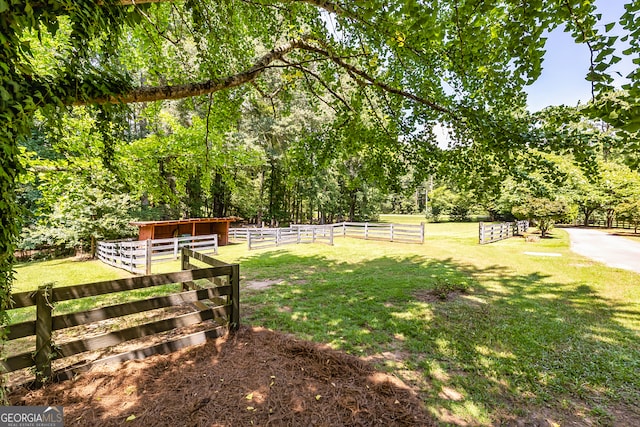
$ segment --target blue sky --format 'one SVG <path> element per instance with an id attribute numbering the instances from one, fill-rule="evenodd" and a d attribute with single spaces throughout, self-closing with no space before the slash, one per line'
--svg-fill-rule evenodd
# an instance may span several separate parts
<path id="1" fill-rule="evenodd" d="M 548 39 L 546 46 L 547 51 L 544 58 L 542 74 L 534 84 L 527 88 L 529 110 L 535 112 L 549 105 L 565 105 L 574 106 L 581 102 L 587 102 L 590 98 L 591 85 L 585 80 L 589 67 L 589 51 L 586 45 L 579 45 L 574 43 L 569 33 L 565 33 L 562 27 L 547 35 Z M 604 32 L 604 25 L 610 22 L 617 22 L 624 11 L 625 0 L 596 0 L 597 11 L 602 14 L 601 28 Z M 625 75 L 631 71 L 631 61 L 626 59 L 614 66 Z"/>

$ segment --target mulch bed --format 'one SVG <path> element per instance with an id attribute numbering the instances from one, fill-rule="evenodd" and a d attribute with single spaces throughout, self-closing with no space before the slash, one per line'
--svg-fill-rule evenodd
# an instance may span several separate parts
<path id="1" fill-rule="evenodd" d="M 235 334 L 166 355 L 153 356 L 144 360 L 127 362 L 121 365 L 97 368 L 72 380 L 50 385 L 38 390 L 16 389 L 9 396 L 12 405 L 63 405 L 65 426 L 264 426 L 431 426 L 437 423 L 426 413 L 416 393 L 398 379 L 375 370 L 373 366 L 356 357 L 316 344 L 264 329 L 243 327 Z"/>

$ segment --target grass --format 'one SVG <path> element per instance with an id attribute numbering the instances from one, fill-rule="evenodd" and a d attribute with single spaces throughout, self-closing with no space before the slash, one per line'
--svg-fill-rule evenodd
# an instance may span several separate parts
<path id="1" fill-rule="evenodd" d="M 567 233 L 559 229 L 553 230 L 552 238 L 529 244 L 519 237 L 483 246 L 477 245 L 477 224 L 427 224 L 425 245 L 389 243 L 337 238 L 334 245 L 294 245 L 276 249 L 247 252 L 245 244 L 222 247 L 217 259 L 240 263 L 244 286 L 252 280 L 279 279 L 282 283 L 261 291 L 241 290 L 241 322 L 272 328 L 374 360 L 379 366 L 418 388 L 428 409 L 444 424 L 450 423 L 480 425 L 507 422 L 514 417 L 543 418 L 562 424 L 578 420 L 578 424 L 626 424 L 624 414 L 635 414 L 637 421 L 640 393 L 640 274 L 605 267 L 570 252 Z M 177 262 L 158 265 L 158 272 L 180 269 Z M 561 257 L 531 256 L 524 252 L 554 252 Z M 18 269 L 18 286 L 26 275 L 27 266 Z M 412 217 L 405 222 L 422 221 Z"/>
<path id="2" fill-rule="evenodd" d="M 80 260 L 72 258 L 17 264 L 15 268 L 16 278 L 11 292 L 16 293 L 34 290 L 43 285 L 50 284 L 54 287 L 68 286 L 107 280 L 113 280 L 131 276 L 128 272 L 111 267 L 97 260 Z M 58 303 L 54 309 L 54 315 L 82 311 L 118 303 L 168 294 L 176 291 L 176 285 L 162 286 L 100 296 L 77 299 Z M 11 324 L 35 319 L 35 306 L 13 310 L 9 312 Z"/>
<path id="3" fill-rule="evenodd" d="M 97 260 L 86 261 L 73 258 L 68 258 L 17 264 L 15 268 L 16 272 L 16 280 L 11 291 L 15 293 L 37 289 L 39 286 L 51 283 L 55 286 L 66 286 L 105 280 L 117 279 L 129 276 L 128 273 L 122 270 L 112 268 Z"/>

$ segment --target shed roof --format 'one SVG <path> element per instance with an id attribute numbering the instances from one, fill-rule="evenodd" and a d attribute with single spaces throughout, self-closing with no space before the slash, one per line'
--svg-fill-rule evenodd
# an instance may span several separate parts
<path id="1" fill-rule="evenodd" d="M 156 225 L 160 226 L 165 225 L 190 224 L 195 223 L 205 223 L 228 222 L 233 222 L 241 220 L 241 218 L 235 217 L 227 217 L 223 218 L 195 218 L 172 220 L 148 221 L 139 221 L 131 222 L 130 225 L 141 227 L 144 226 Z"/>

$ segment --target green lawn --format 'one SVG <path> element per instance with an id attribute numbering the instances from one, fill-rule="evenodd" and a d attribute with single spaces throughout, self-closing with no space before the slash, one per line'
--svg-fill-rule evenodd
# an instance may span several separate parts
<path id="1" fill-rule="evenodd" d="M 217 258 L 230 262 L 240 262 L 242 279 L 241 322 L 287 332 L 365 357 L 419 389 L 428 409 L 445 424 L 487 425 L 524 417 L 530 420 L 547 419 L 557 423 L 624 425 L 640 418 L 640 274 L 603 267 L 569 251 L 568 237 L 563 230 L 553 230 L 552 238 L 529 244 L 519 237 L 484 246 L 477 245 L 477 224 L 427 224 L 425 245 L 335 238 L 335 245 L 298 245 L 248 252 L 244 243 L 221 248 Z M 282 282 L 262 291 L 247 290 L 247 282 L 267 279 L 278 280 Z M 443 301 L 432 294 L 435 289 L 466 290 Z M 179 268 L 178 262 L 157 266 L 154 271 L 170 271 Z M 21 286 L 30 266 L 19 267 L 17 288 Z M 561 254 L 557 257 L 528 255 L 524 252 Z M 417 216 L 403 222 L 421 222 Z M 48 277 L 56 277 L 52 267 Z"/>
<path id="2" fill-rule="evenodd" d="M 130 273 L 107 265 L 98 260 L 78 260 L 74 258 L 60 259 L 18 264 L 15 269 L 16 274 L 12 292 L 16 293 L 34 290 L 43 285 L 50 284 L 54 287 L 60 287 L 130 277 Z M 79 299 L 61 302 L 55 305 L 54 314 L 61 314 L 86 310 L 103 306 L 172 293 L 177 289 L 176 284 L 156 287 L 140 289 L 133 291 Z M 11 324 L 35 319 L 35 306 L 10 311 Z M 176 270 L 175 266 L 172 271 Z"/>
<path id="3" fill-rule="evenodd" d="M 116 279 L 129 276 L 129 274 L 123 270 L 115 269 L 97 260 L 86 261 L 73 258 L 68 258 L 64 259 L 59 259 L 17 264 L 15 268 L 16 272 L 16 279 L 11 290 L 15 293 L 37 289 L 39 286 L 51 283 L 55 286 L 66 286 L 104 280 Z"/>

